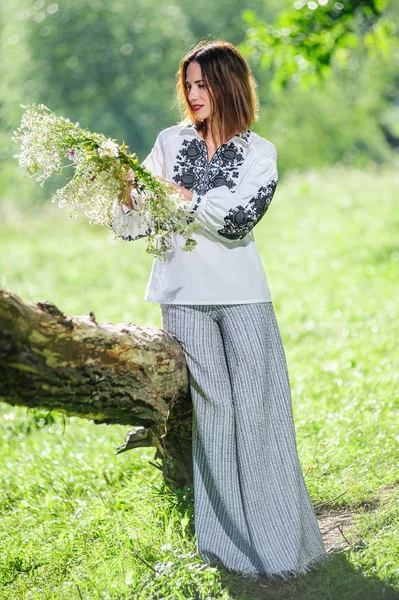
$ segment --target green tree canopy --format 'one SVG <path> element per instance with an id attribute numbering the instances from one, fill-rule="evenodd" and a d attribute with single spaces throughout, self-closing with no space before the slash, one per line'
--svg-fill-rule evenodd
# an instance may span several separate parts
<path id="1" fill-rule="evenodd" d="M 240 48 L 247 57 L 259 63 L 262 68 L 273 71 L 271 86 L 275 92 L 286 86 L 290 81 L 299 82 L 306 87 L 321 83 L 325 75 L 329 70 L 334 59 L 343 67 L 348 67 L 353 51 L 363 45 L 372 56 L 382 55 L 388 57 L 396 40 L 395 6 L 391 5 L 388 9 L 386 0 L 344 0 L 340 1 L 322 0 L 313 1 L 295 0 L 289 7 L 279 12 L 273 24 L 259 17 L 254 10 L 248 9 L 242 12 L 243 21 L 247 24 L 246 38 Z"/>

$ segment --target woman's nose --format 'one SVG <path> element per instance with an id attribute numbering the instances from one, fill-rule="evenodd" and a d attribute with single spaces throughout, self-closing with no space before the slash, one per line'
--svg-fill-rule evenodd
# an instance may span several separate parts
<path id="1" fill-rule="evenodd" d="M 191 89 L 188 95 L 188 97 L 190 101 L 195 100 L 198 96 L 198 94 L 195 90 Z"/>

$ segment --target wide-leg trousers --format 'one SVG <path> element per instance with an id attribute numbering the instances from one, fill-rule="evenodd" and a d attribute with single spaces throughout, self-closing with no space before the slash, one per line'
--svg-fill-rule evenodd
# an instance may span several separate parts
<path id="1" fill-rule="evenodd" d="M 221 564 L 228 570 L 257 578 L 261 576 L 280 579 L 289 579 L 308 572 L 313 565 L 329 557 L 325 550 L 315 514 L 305 483 L 297 451 L 290 386 L 285 354 L 272 302 L 215 305 L 161 304 L 162 327 L 181 344 L 187 362 L 193 409 L 193 430 L 194 520 L 198 553 L 209 564 Z"/>

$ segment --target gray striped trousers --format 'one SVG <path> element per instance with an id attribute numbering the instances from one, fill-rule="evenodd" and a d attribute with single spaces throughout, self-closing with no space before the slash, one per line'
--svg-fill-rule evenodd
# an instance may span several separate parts
<path id="1" fill-rule="evenodd" d="M 325 550 L 314 510 L 306 487 L 297 452 L 290 386 L 285 354 L 272 302 L 258 302 L 245 304 L 207 305 L 161 304 L 162 327 L 181 344 L 187 362 L 193 409 L 193 435 L 194 515 L 197 550 L 203 561 L 213 565 L 220 564 L 230 571 L 254 578 L 290 579 L 309 572 L 313 565 L 330 557 Z"/>

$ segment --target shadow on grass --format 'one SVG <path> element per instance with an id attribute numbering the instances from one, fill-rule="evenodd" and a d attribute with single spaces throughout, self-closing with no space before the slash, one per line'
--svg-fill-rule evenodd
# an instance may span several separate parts
<path id="1" fill-rule="evenodd" d="M 238 574 L 227 571 L 220 562 L 216 567 L 221 577 L 222 585 L 235 600 L 351 600 L 355 599 L 366 600 L 399 600 L 399 592 L 379 579 L 375 576 L 365 576 L 361 570 L 353 567 L 348 558 L 348 551 L 343 550 L 331 552 L 329 560 L 314 567 L 306 576 L 302 576 L 290 581 L 280 581 L 263 578 L 254 582 Z M 193 486 L 180 490 L 175 490 L 176 507 L 181 514 L 189 517 L 187 533 L 194 537 L 195 533 L 193 513 Z M 365 551 L 360 548 L 358 552 Z"/>
<path id="2" fill-rule="evenodd" d="M 256 600 L 260 599 L 281 600 L 351 600 L 355 599 L 368 600 L 399 600 L 399 592 L 382 582 L 376 577 L 365 577 L 361 571 L 354 568 L 350 563 L 345 553 L 335 553 L 329 561 L 313 569 L 309 574 L 292 581 L 281 581 L 262 580 L 255 582 L 249 581 L 242 577 L 225 571 L 222 566 L 218 569 L 221 576 L 223 586 L 235 600 Z"/>

